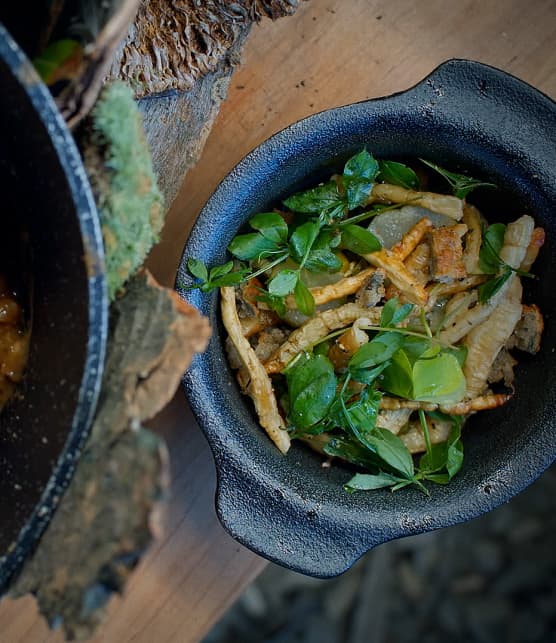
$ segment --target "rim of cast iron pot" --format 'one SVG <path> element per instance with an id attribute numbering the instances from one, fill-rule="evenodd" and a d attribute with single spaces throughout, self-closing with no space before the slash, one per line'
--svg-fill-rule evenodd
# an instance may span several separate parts
<path id="1" fill-rule="evenodd" d="M 104 250 L 98 213 L 82 161 L 74 141 L 47 87 L 43 84 L 32 65 L 4 27 L 0 23 L 0 56 L 29 98 L 41 123 L 48 133 L 66 178 L 80 230 L 81 238 L 86 253 L 88 284 L 88 338 L 85 354 L 84 368 L 73 418 L 66 440 L 39 501 L 8 554 L 0 559 L 0 596 L 34 548 L 53 515 L 64 491 L 70 481 L 83 445 L 88 436 L 100 390 L 106 346 L 108 321 L 108 302 L 104 262 Z"/>
<path id="2" fill-rule="evenodd" d="M 555 329 L 548 309 L 542 351 L 517 372 L 517 395 L 513 403 L 470 421 L 464 441 L 467 457 L 461 472 L 447 486 L 431 485 L 429 498 L 416 489 L 406 488 L 393 494 L 386 490 L 348 494 L 341 487 L 351 474 L 336 464 L 325 471 L 305 447 L 292 448 L 284 459 L 258 425 L 251 402 L 241 395 L 225 355 L 218 296 L 186 288 L 194 282 L 187 272 L 187 259 L 194 256 L 212 266 L 226 261 L 226 245 L 251 216 L 288 195 L 342 150 L 343 159 L 362 148 L 362 139 L 377 156 L 395 158 L 422 156 L 496 180 L 500 186 L 532 211 L 548 232 L 539 274 L 546 274 L 554 255 L 555 224 L 549 214 L 556 199 L 556 104 L 547 96 L 513 76 L 484 64 L 463 60 L 449 60 L 415 86 L 397 94 L 328 110 L 294 123 L 260 145 L 246 157 L 225 178 L 201 212 L 184 249 L 176 283 L 177 292 L 209 317 L 215 331 L 207 352 L 195 358 L 182 383 L 194 413 L 211 446 L 216 463 L 218 482 L 216 504 L 220 521 L 235 539 L 266 558 L 303 573 L 326 578 L 343 572 L 368 550 L 386 541 L 463 522 L 497 507 L 531 483 L 554 461 L 556 450 L 553 411 L 556 393 L 542 383 L 555 370 L 550 348 L 556 345 Z M 512 427 L 512 416 L 532 420 L 508 444 L 503 433 Z M 519 394 L 524 382 L 531 378 L 541 388 L 537 395 Z M 534 286 L 550 301 L 548 278 Z M 379 141 L 378 151 L 373 150 L 373 139 Z"/>

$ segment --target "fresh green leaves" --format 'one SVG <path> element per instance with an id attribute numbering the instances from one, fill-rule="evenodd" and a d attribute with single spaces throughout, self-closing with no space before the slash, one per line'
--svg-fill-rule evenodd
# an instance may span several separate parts
<path id="1" fill-rule="evenodd" d="M 480 187 L 485 187 L 496 188 L 496 185 L 488 182 L 481 181 L 465 175 L 447 171 L 438 165 L 424 159 L 420 159 L 420 161 L 440 174 L 450 185 L 454 194 L 457 198 L 464 199 L 473 190 Z"/>
<path id="2" fill-rule="evenodd" d="M 229 244 L 228 249 L 234 256 L 243 261 L 257 261 L 263 258 L 279 253 L 284 252 L 288 234 L 288 226 L 282 217 L 276 213 L 261 213 L 256 215 L 249 221 L 249 225 L 258 232 L 238 235 Z"/>
<path id="3" fill-rule="evenodd" d="M 289 394 L 290 406 L 288 419 L 296 428 L 303 431 L 309 429 L 324 419 L 335 397 L 337 381 L 332 364 L 328 358 L 322 355 L 311 355 L 303 354 L 297 362 L 285 371 Z"/>
<path id="4" fill-rule="evenodd" d="M 496 223 L 487 227 L 483 233 L 482 244 L 479 255 L 479 266 L 481 271 L 486 274 L 497 274 L 503 263 L 500 257 L 500 252 L 504 244 L 504 237 L 506 229 L 505 225 L 501 223 Z"/>
<path id="5" fill-rule="evenodd" d="M 432 445 L 424 455 L 419 459 L 419 476 L 423 479 L 429 480 L 438 484 L 445 484 L 451 480 L 460 470 L 463 462 L 463 445 L 461 439 L 461 431 L 463 420 L 461 416 L 447 416 L 441 413 L 435 412 L 427 414 L 434 419 L 451 420 L 453 425 L 450 435 L 447 441 L 442 443 Z"/>
<path id="6" fill-rule="evenodd" d="M 349 211 L 364 205 L 369 197 L 379 169 L 378 161 L 368 152 L 364 150 L 349 159 L 346 163 L 342 175 L 338 181 L 333 180 L 319 186 L 295 194 L 284 200 L 284 205 L 295 212 L 318 215 L 322 218 L 332 221 Z"/>
<path id="7" fill-rule="evenodd" d="M 504 244 L 504 239 L 506 227 L 503 223 L 496 223 L 487 227 L 483 233 L 482 244 L 479 255 L 479 266 L 481 271 L 486 274 L 493 275 L 493 277 L 478 287 L 478 298 L 480 303 L 486 303 L 497 293 L 498 293 L 514 272 L 522 276 L 529 277 L 534 277 L 529 273 L 516 270 L 502 260 L 500 256 L 500 252 Z"/>
<path id="8" fill-rule="evenodd" d="M 381 249 L 382 246 L 380 240 L 373 234 L 366 229 L 354 224 L 349 224 L 341 227 L 341 247 L 360 255 L 364 255 Z"/>
<path id="9" fill-rule="evenodd" d="M 375 180 L 379 170 L 378 161 L 369 153 L 365 149 L 348 160 L 345 165 L 342 180 L 346 203 L 348 210 L 352 210 L 365 204 L 369 197 Z"/>
<path id="10" fill-rule="evenodd" d="M 259 213 L 250 219 L 249 224 L 252 228 L 260 232 L 263 237 L 277 244 L 286 243 L 288 236 L 288 227 L 283 217 L 277 213 L 273 212 L 268 213 Z"/>
<path id="11" fill-rule="evenodd" d="M 284 205 L 294 212 L 309 214 L 318 214 L 329 211 L 335 208 L 339 205 L 343 205 L 343 200 L 339 190 L 338 185 L 335 181 L 329 181 L 328 183 L 294 194 L 283 201 Z"/>
<path id="12" fill-rule="evenodd" d="M 268 292 L 274 296 L 283 297 L 293 292 L 299 279 L 299 273 L 297 270 L 287 269 L 283 269 L 276 274 L 268 283 Z"/>
<path id="13" fill-rule="evenodd" d="M 400 186 L 407 189 L 418 190 L 420 189 L 420 182 L 418 176 L 410 167 L 398 162 L 386 160 L 379 160 L 379 166 L 380 172 L 378 178 L 382 181 L 394 185 Z"/>
<path id="14" fill-rule="evenodd" d="M 209 271 L 203 262 L 195 258 L 189 258 L 187 263 L 189 272 L 201 281 L 188 287 L 191 288 L 197 288 L 206 293 L 216 288 L 238 284 L 243 280 L 246 271 L 242 269 L 232 272 L 234 264 L 230 261 L 223 265 L 214 267 Z"/>

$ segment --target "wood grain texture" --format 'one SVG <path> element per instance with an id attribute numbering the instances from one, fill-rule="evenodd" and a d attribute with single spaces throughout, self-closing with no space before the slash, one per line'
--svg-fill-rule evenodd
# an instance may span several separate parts
<path id="1" fill-rule="evenodd" d="M 224 104 L 198 164 L 188 175 L 169 214 L 161 243 L 151 254 L 150 267 L 161 282 L 172 284 L 182 247 L 202 205 L 225 174 L 254 146 L 292 121 L 329 107 L 403 90 L 421 79 L 442 61 L 455 57 L 476 59 L 509 71 L 554 97 L 556 93 L 556 1 L 532 0 L 525 6 L 520 0 L 463 0 L 458 4 L 435 0 L 411 3 L 406 0 L 320 0 L 302 4 L 295 16 L 275 23 L 268 21 L 255 28 L 246 47 L 242 66 L 233 76 L 228 99 Z M 166 516 L 164 536 L 134 574 L 124 597 L 110 606 L 108 620 L 94 640 L 104 642 L 184 642 L 200 640 L 210 626 L 265 563 L 232 541 L 219 526 L 213 508 L 215 474 L 210 452 L 180 393 L 155 422 L 169 443 L 173 476 L 173 497 Z M 30 598 L 0 603 L 0 642 L 60 642 L 59 635 L 49 635 Z"/>

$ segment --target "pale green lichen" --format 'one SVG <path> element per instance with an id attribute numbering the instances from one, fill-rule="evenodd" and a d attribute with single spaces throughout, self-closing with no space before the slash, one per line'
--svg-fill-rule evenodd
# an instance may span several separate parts
<path id="1" fill-rule="evenodd" d="M 91 114 L 92 143 L 102 158 L 92 166 L 86 160 L 100 215 L 104 240 L 109 295 L 111 300 L 126 281 L 143 263 L 149 251 L 158 238 L 163 222 L 163 201 L 156 179 L 148 146 L 145 139 L 141 115 L 133 98 L 132 90 L 125 83 L 115 82 L 104 89 Z"/>

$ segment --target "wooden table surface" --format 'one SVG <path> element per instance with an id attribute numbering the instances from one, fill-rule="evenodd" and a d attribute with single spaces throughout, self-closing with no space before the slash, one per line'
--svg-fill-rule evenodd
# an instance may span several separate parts
<path id="1" fill-rule="evenodd" d="M 149 265 L 161 282 L 171 285 L 184 241 L 202 205 L 226 173 L 254 146 L 291 122 L 322 109 L 403 90 L 422 78 L 442 61 L 455 57 L 479 60 L 513 73 L 556 98 L 556 0 L 463 0 L 457 3 L 437 0 L 314 0 L 303 4 L 295 16 L 273 23 L 267 21 L 253 31 L 244 54 L 242 65 L 234 75 L 229 94 L 197 166 L 189 173 L 169 214 L 161 243 L 152 254 Z M 246 585 L 263 569 L 265 562 L 230 539 L 218 523 L 213 506 L 215 472 L 210 451 L 180 392 L 154 423 L 169 443 L 173 481 L 162 536 L 143 560 L 121 598 L 112 601 L 106 623 L 100 629 L 94 641 L 158 643 L 199 641 Z M 38 614 L 32 597 L 0 602 L 0 643 L 62 641 L 60 632 L 50 633 Z"/>

